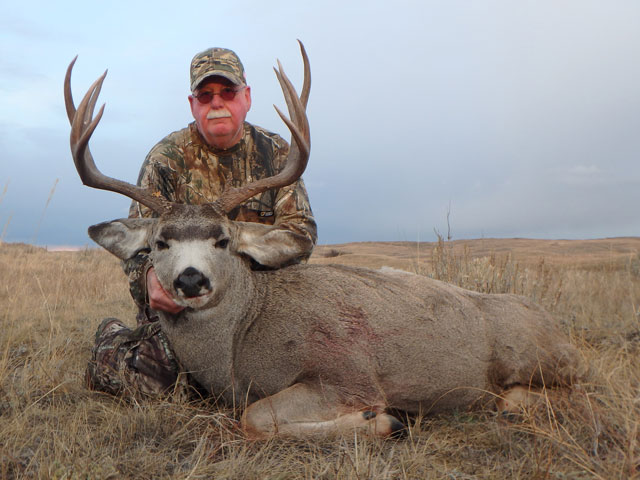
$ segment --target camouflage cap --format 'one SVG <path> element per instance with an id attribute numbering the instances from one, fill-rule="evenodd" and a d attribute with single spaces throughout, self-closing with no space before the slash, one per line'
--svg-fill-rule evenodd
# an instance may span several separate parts
<path id="1" fill-rule="evenodd" d="M 205 78 L 212 76 L 220 76 L 225 78 L 237 85 L 242 86 L 246 85 L 244 68 L 239 58 L 233 51 L 223 48 L 211 48 L 195 55 L 192 60 L 190 71 L 190 85 L 192 93 Z"/>

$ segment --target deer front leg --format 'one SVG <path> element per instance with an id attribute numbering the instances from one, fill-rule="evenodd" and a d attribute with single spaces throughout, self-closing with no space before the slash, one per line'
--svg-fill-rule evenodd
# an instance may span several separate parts
<path id="1" fill-rule="evenodd" d="M 374 405 L 360 409 L 344 405 L 337 394 L 329 387 L 298 383 L 282 391 L 251 404 L 245 411 L 241 420 L 242 428 L 250 439 L 265 439 L 276 435 L 290 437 L 324 436 L 350 432 L 355 429 L 374 436 L 386 437 L 404 429 L 404 425 L 394 417 L 384 412 L 384 405 Z"/>

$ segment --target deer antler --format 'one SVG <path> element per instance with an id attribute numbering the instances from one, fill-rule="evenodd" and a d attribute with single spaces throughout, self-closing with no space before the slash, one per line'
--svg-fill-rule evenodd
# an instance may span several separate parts
<path id="1" fill-rule="evenodd" d="M 310 150 L 310 131 L 305 109 L 307 104 L 310 90 L 310 69 L 308 57 L 302 42 L 299 42 L 304 65 L 304 78 L 301 96 L 298 96 L 292 84 L 284 72 L 282 66 L 278 60 L 278 69 L 274 69 L 284 94 L 291 120 L 286 117 L 274 104 L 274 108 L 291 131 L 292 137 L 289 154 L 284 168 L 276 175 L 261 179 L 241 187 L 226 189 L 218 200 L 213 204 L 227 213 L 244 201 L 269 189 L 282 187 L 292 184 L 301 176 L 307 166 Z"/>
<path id="2" fill-rule="evenodd" d="M 103 114 L 105 105 L 103 104 L 94 119 L 93 116 L 94 110 L 105 77 L 107 72 L 100 76 L 90 87 L 76 110 L 72 97 L 70 82 L 72 70 L 77 57 L 70 64 L 65 75 L 64 90 L 65 104 L 71 127 L 70 141 L 73 160 L 83 184 L 94 188 L 111 191 L 122 194 L 148 207 L 156 213 L 161 214 L 169 209 L 170 203 L 166 199 L 157 196 L 148 189 L 137 186 L 103 175 L 96 166 L 88 146 L 89 141 Z"/>

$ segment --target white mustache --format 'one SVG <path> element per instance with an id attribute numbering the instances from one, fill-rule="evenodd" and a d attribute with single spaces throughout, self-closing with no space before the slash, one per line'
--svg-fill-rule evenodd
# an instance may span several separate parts
<path id="1" fill-rule="evenodd" d="M 231 117 L 231 113 L 225 108 L 221 108 L 223 109 L 211 110 L 209 112 L 206 118 L 208 119 L 212 119 L 227 118 Z"/>

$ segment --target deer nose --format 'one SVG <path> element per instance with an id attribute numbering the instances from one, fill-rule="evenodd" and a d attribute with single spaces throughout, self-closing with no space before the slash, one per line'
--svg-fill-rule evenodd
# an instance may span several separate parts
<path id="1" fill-rule="evenodd" d="M 187 267 L 174 281 L 174 287 L 176 291 L 182 291 L 186 297 L 196 297 L 202 295 L 202 289 L 210 289 L 210 284 L 209 279 L 198 270 L 193 267 Z"/>

